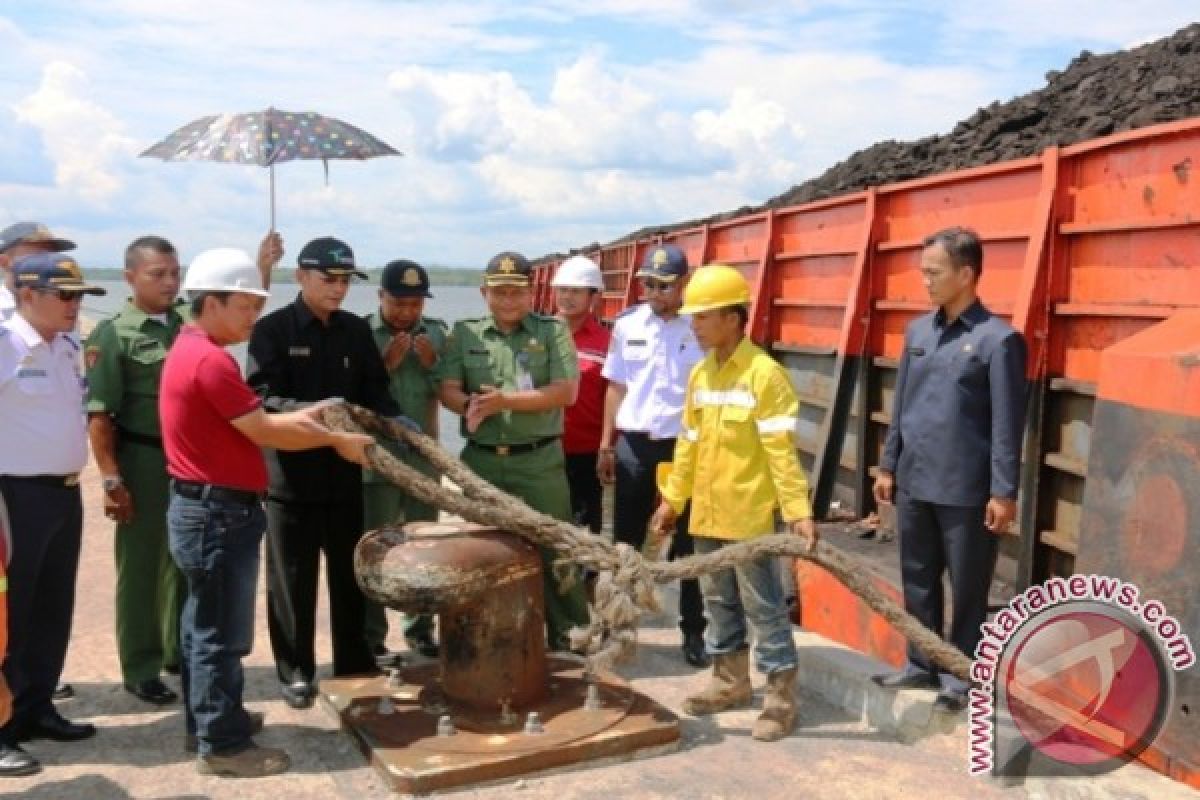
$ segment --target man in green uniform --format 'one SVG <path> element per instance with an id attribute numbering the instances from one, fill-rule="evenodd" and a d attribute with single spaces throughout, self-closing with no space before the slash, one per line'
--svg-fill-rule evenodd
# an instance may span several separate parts
<path id="1" fill-rule="evenodd" d="M 576 356 L 570 333 L 558 318 L 532 313 L 531 266 L 521 254 L 502 251 L 486 267 L 482 292 L 491 313 L 478 319 L 456 322 L 439 368 L 441 401 L 448 409 L 463 416 L 462 429 L 467 442 L 461 460 L 495 486 L 523 500 L 529 507 L 567 522 L 572 518 L 561 440 L 564 408 L 574 402 L 578 388 Z M 567 650 L 569 629 L 587 623 L 587 606 L 581 581 L 567 591 L 561 593 L 550 567 L 555 554 L 543 549 L 546 618 L 549 647 Z"/>
<path id="2" fill-rule="evenodd" d="M 418 423 L 424 433 L 436 439 L 438 414 L 435 369 L 446 343 L 447 329 L 444 321 L 423 315 L 425 299 L 430 297 L 428 275 L 422 266 L 410 260 L 395 260 L 386 265 L 382 273 L 379 310 L 366 316 L 390 377 L 389 389 L 402 414 Z M 439 510 L 407 494 L 378 473 L 363 471 L 365 530 L 415 521 L 436 521 Z M 439 651 L 433 637 L 433 618 L 429 615 L 407 615 L 404 619 L 404 636 L 410 648 L 426 657 L 436 657 Z M 394 662 L 384 644 L 388 630 L 384 608 L 368 600 L 364 632 L 380 665 L 389 665 Z M 424 458 L 412 451 L 400 453 L 393 449 L 393 454 L 427 475 L 436 478 L 436 470 Z"/>
<path id="3" fill-rule="evenodd" d="M 86 344 L 88 430 L 93 453 L 103 480 L 105 514 L 116 523 L 114 546 L 117 573 L 116 604 L 117 647 L 125 689 L 142 700 L 159 706 L 176 701 L 177 695 L 160 679 L 160 671 L 177 672 L 179 663 L 179 617 L 185 586 L 167 548 L 166 523 L 168 483 L 158 412 L 159 381 L 165 357 L 183 323 L 189 320 L 188 308 L 176 298 L 180 287 L 180 268 L 177 251 L 169 241 L 155 235 L 135 239 L 125 251 L 125 277 L 133 293 L 121 310 L 95 327 Z M 264 274 L 264 285 L 269 285 L 270 269 L 282 254 L 282 240 L 274 231 L 265 237 L 259 251 L 259 268 Z"/>

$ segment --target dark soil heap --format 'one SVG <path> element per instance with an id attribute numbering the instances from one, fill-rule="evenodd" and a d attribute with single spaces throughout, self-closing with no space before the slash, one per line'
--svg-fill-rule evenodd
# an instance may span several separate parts
<path id="1" fill-rule="evenodd" d="M 1168 37 L 1131 50 L 1096 56 L 1085 49 L 1064 70 L 1046 73 L 1047 86 L 1004 103 L 994 102 L 957 124 L 951 132 L 910 142 L 883 141 L 858 152 L 817 177 L 796 186 L 760 206 L 744 208 L 699 220 L 642 229 L 617 241 L 622 241 L 725 219 L 767 208 L 790 206 L 914 178 L 1038 154 L 1046 148 L 1155 124 L 1200 115 L 1200 22 L 1184 28 Z"/>

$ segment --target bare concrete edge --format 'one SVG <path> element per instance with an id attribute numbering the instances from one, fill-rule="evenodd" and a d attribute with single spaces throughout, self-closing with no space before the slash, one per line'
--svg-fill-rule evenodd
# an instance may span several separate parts
<path id="1" fill-rule="evenodd" d="M 936 692 L 932 690 L 914 690 L 892 691 L 877 686 L 870 678 L 874 675 L 891 671 L 890 666 L 817 634 L 800 631 L 795 636 L 799 656 L 798 687 L 802 693 L 813 695 L 856 718 L 864 725 L 906 743 L 913 743 L 925 737 L 940 734 L 965 736 L 965 713 L 949 714 L 937 712 L 932 708 Z"/>

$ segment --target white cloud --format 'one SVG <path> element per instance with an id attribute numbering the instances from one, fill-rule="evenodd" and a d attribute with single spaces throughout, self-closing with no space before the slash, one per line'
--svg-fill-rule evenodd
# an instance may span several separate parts
<path id="1" fill-rule="evenodd" d="M 448 72 L 412 67 L 394 72 L 388 79 L 400 107 L 411 115 L 417 154 L 445 162 L 466 161 L 499 203 L 515 203 L 525 213 L 548 219 L 568 219 L 586 215 L 601 219 L 617 213 L 694 214 L 718 208 L 701 204 L 719 195 L 747 202 L 754 184 L 768 174 L 777 178 L 795 173 L 795 164 L 785 155 L 800 147 L 804 129 L 789 118 L 787 109 L 751 87 L 716 92 L 694 111 L 688 110 L 696 97 L 677 98 L 663 92 L 636 70 L 608 63 L 598 52 L 588 52 L 556 72 L 542 101 L 508 72 Z M 710 187 L 699 194 L 683 185 L 695 183 Z"/>
<path id="2" fill-rule="evenodd" d="M 18 121 L 35 127 L 40 131 L 46 151 L 55 162 L 55 181 L 60 188 L 102 204 L 122 188 L 122 181 L 116 167 L 117 160 L 133 157 L 133 141 L 124 135 L 122 124 L 112 113 L 87 98 L 88 86 L 87 76 L 78 68 L 68 62 L 54 61 L 44 67 L 39 88 L 14 106 Z"/>

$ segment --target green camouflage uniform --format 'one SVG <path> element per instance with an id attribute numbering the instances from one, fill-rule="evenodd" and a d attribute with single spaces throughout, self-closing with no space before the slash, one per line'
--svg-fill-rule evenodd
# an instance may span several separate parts
<path id="1" fill-rule="evenodd" d="M 116 458 L 124 484 L 133 498 L 134 516 L 130 522 L 116 524 L 114 543 L 117 577 L 115 610 L 118 651 L 124 683 L 132 685 L 158 677 L 163 666 L 179 665 L 179 618 L 185 585 L 168 551 L 166 521 L 169 488 L 158 414 L 159 379 L 167 352 L 186 319 L 187 309 L 180 303 L 166 313 L 164 322 L 138 309 L 129 299 L 123 308 L 112 317 L 99 323 L 88 338 L 85 348 L 88 390 L 86 411 L 111 415 L 116 431 Z"/>
<path id="2" fill-rule="evenodd" d="M 439 510 L 408 495 L 382 476 L 369 470 L 363 470 L 364 503 L 364 526 L 368 532 L 390 524 L 437 519 Z M 422 366 L 415 352 L 410 350 L 395 370 L 390 371 L 390 392 L 399 405 L 402 413 L 419 424 L 424 431 L 432 430 L 436 422 L 436 366 L 428 370 Z M 413 337 L 425 333 L 440 358 L 446 346 L 447 328 L 443 320 L 422 316 L 409 332 Z M 387 635 L 387 622 L 383 607 L 368 600 L 365 630 L 368 642 L 374 648 L 383 645 Z M 395 333 L 384 321 L 380 313 L 376 312 L 366 316 L 381 354 Z M 433 618 L 429 615 L 406 615 L 404 619 L 404 636 L 415 636 L 431 633 Z M 390 451 L 410 466 L 432 477 L 437 477 L 437 472 L 428 461 L 414 452 L 400 455 L 390 446 Z"/>

